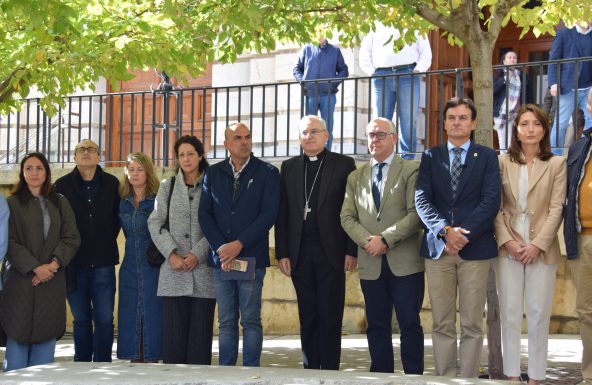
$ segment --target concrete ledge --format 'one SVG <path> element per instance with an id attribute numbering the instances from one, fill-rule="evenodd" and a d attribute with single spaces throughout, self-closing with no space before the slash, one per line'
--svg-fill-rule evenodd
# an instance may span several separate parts
<path id="1" fill-rule="evenodd" d="M 7 373 L 0 376 L 0 384 L 58 384 L 62 385 L 87 384 L 100 385 L 148 384 L 187 385 L 210 384 L 248 385 L 298 384 L 351 385 L 376 384 L 418 385 L 425 384 L 441 385 L 482 384 L 518 384 L 519 382 L 438 377 L 360 372 L 334 371 L 322 371 L 299 369 L 269 368 L 254 368 L 184 365 L 115 363 L 76 363 L 70 362 L 38 366 Z"/>

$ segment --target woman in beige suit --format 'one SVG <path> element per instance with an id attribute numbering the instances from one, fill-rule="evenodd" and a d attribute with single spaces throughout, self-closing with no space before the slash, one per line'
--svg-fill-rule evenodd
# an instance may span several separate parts
<path id="1" fill-rule="evenodd" d="M 521 108 L 513 123 L 511 143 L 508 153 L 499 157 L 502 185 L 502 206 L 496 219 L 495 228 L 499 251 L 496 267 L 501 319 L 504 374 L 513 380 L 520 380 L 520 344 L 523 307 L 526 315 L 528 331 L 528 385 L 537 385 L 545 379 L 547 355 L 548 332 L 557 265 L 560 255 L 557 233 L 562 219 L 562 207 L 566 193 L 566 165 L 565 158 L 553 155 L 551 151 L 549 122 L 546 113 L 536 106 L 529 103 Z"/>

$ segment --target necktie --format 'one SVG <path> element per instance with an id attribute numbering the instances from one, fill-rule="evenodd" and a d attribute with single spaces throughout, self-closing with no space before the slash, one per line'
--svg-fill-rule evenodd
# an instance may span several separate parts
<path id="1" fill-rule="evenodd" d="M 463 149 L 459 147 L 455 147 L 451 150 L 454 152 L 454 157 L 452 162 L 451 171 L 451 186 L 453 198 L 456 198 L 456 195 L 462 170 L 461 159 L 461 154 Z"/>
<path id="2" fill-rule="evenodd" d="M 377 166 L 378 166 L 378 170 L 376 176 L 373 181 L 372 188 L 372 193 L 374 202 L 377 210 L 381 209 L 380 208 L 380 186 L 382 179 L 383 175 L 382 174 L 382 169 L 385 165 L 387 163 L 378 163 Z"/>

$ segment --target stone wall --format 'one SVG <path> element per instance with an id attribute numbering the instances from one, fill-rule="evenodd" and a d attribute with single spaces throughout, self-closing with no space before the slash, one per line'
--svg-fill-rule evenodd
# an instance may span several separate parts
<path id="1" fill-rule="evenodd" d="M 262 318 L 266 334 L 299 334 L 299 328 L 297 306 L 294 288 L 290 279 L 282 275 L 273 257 L 274 253 L 274 237 L 272 231 L 270 238 L 272 265 L 267 271 L 264 284 L 263 293 Z M 564 258 L 558 267 L 550 331 L 551 333 L 574 334 L 580 333 L 575 312 L 575 292 L 568 263 Z M 346 303 L 343 322 L 343 334 L 350 334 L 364 333 L 366 328 L 366 322 L 364 314 L 364 302 L 359 283 L 357 272 L 347 274 L 346 287 Z M 12 185 L 18 178 L 18 170 L 0 171 L 0 192 L 8 196 Z M 426 333 L 431 333 L 431 309 L 426 289 L 426 294 L 421 315 L 422 324 Z M 67 173 L 70 169 L 54 168 L 51 173 L 54 180 Z M 121 256 L 123 256 L 125 238 L 121 232 L 118 240 Z M 170 175 L 170 170 L 160 168 L 157 172 L 160 179 Z M 121 168 L 109 168 L 109 172 L 121 178 L 123 174 Z M 71 317 L 69 314 L 67 329 L 71 330 Z M 560 240 L 564 254 L 562 231 L 560 229 Z M 394 331 L 398 330 L 395 317 L 393 317 Z"/>

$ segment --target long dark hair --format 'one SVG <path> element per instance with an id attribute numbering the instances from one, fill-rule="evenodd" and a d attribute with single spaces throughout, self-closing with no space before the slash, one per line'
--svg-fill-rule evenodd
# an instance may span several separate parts
<path id="1" fill-rule="evenodd" d="M 35 158 L 39 159 L 43 166 L 45 170 L 46 174 L 46 178 L 44 183 L 40 190 L 40 194 L 44 196 L 48 196 L 52 192 L 51 171 L 49 164 L 45 156 L 42 153 L 34 152 L 26 155 L 22 160 L 20 164 L 19 180 L 12 191 L 13 195 L 19 195 L 29 190 L 24 175 L 24 166 L 27 160 L 31 158 Z"/>
<path id="2" fill-rule="evenodd" d="M 544 132 L 543 136 L 539 144 L 539 153 L 537 157 L 539 159 L 545 161 L 549 159 L 554 155 L 551 151 L 550 134 L 550 126 L 548 116 L 541 108 L 533 104 L 526 104 L 520 108 L 513 122 L 512 127 L 511 143 L 508 151 L 511 161 L 521 164 L 525 164 L 525 162 L 522 158 L 522 151 L 520 145 L 520 141 L 518 138 L 518 127 L 521 116 L 528 112 L 532 112 L 542 125 Z"/>
<path id="3" fill-rule="evenodd" d="M 184 135 L 178 139 L 175 143 L 174 148 L 175 156 L 178 161 L 178 152 L 180 145 L 184 144 L 188 144 L 192 145 L 198 154 L 198 155 L 202 157 L 200 163 L 199 161 L 198 169 L 200 173 L 204 173 L 209 165 L 205 156 L 205 152 L 203 144 L 198 138 L 192 135 Z M 180 167 L 177 161 L 176 171 L 177 173 Z"/>

